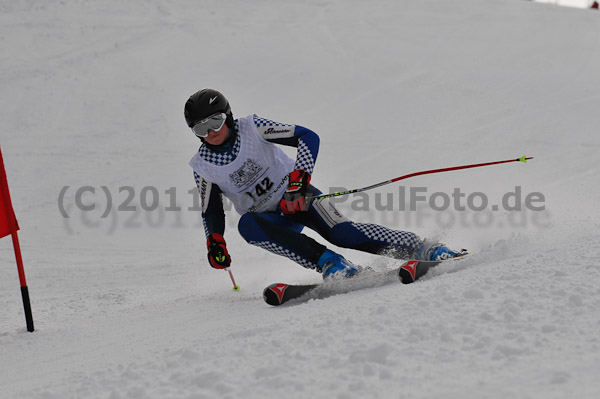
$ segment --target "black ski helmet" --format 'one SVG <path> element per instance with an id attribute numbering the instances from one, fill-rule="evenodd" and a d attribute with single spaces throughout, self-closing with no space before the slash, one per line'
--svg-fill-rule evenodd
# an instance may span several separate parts
<path id="1" fill-rule="evenodd" d="M 234 122 L 230 106 L 228 101 L 223 94 L 213 89 L 203 89 L 191 95 L 187 101 L 184 108 L 184 114 L 187 124 L 191 128 L 201 120 L 217 113 L 222 112 L 227 115 L 226 122 L 227 126 L 232 130 Z"/>

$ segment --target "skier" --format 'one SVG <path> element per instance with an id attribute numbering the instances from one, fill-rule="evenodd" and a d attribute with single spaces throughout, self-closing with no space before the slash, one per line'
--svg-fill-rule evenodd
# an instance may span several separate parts
<path id="1" fill-rule="evenodd" d="M 203 143 L 190 162 L 201 197 L 202 215 L 207 242 L 208 260 L 213 268 L 222 269 L 230 266 L 231 260 L 224 237 L 225 223 L 222 195 L 227 197 L 241 216 L 238 226 L 239 233 L 249 243 L 286 257 L 305 267 L 321 272 L 324 279 L 334 276 L 353 276 L 361 269 L 342 256 L 301 232 L 305 226 L 314 230 L 334 245 L 392 257 L 399 259 L 440 260 L 462 255 L 464 252 L 454 251 L 439 243 L 429 243 L 411 232 L 392 230 L 376 224 L 355 223 L 345 217 L 326 199 L 311 202 L 310 198 L 322 193 L 310 183 L 319 148 L 319 135 L 305 127 L 276 122 L 253 115 L 234 120 L 229 102 L 220 92 L 212 89 L 203 89 L 191 95 L 185 104 L 184 113 L 187 124 Z M 278 145 L 294 146 L 298 149 L 295 161 L 288 157 Z"/>

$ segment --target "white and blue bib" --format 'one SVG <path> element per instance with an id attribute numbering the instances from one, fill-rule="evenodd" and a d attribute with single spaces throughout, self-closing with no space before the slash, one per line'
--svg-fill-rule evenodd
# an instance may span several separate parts
<path id="1" fill-rule="evenodd" d="M 248 212 L 264 212 L 276 210 L 278 204 L 287 186 L 288 175 L 294 168 L 295 161 L 290 158 L 276 145 L 267 141 L 261 137 L 254 123 L 254 114 L 246 117 L 238 119 L 239 130 L 240 150 L 235 160 L 225 165 L 218 165 L 208 162 L 198 152 L 189 163 L 194 171 L 208 181 L 218 186 L 226 197 L 231 200 L 237 212 L 242 215 Z"/>

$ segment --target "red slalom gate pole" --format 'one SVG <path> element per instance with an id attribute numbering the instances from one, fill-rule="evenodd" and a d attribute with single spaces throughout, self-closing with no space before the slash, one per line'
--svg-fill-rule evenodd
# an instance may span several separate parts
<path id="1" fill-rule="evenodd" d="M 1 150 L 0 152 L 0 208 L 4 208 L 6 223 L 0 223 L 2 226 L 0 233 L 0 238 L 5 236 L 10 232 L 12 238 L 15 256 L 18 269 L 22 297 L 26 321 L 27 332 L 34 332 L 34 326 L 28 289 L 24 269 L 17 231 L 19 228 L 11 203 L 8 185 Z"/>
<path id="2" fill-rule="evenodd" d="M 467 165 L 436 169 L 417 172 L 390 179 L 370 186 L 334 193 L 316 196 L 310 199 L 311 201 L 324 199 L 361 192 L 376 188 L 402 180 L 421 175 L 445 172 L 464 169 L 480 167 L 501 164 L 515 162 L 521 162 L 525 163 L 534 157 L 521 156 L 520 158 L 507 160 Z"/>
<path id="3" fill-rule="evenodd" d="M 32 333 L 34 330 L 34 326 L 32 313 L 27 283 L 26 280 L 18 236 L 15 230 L 12 234 L 13 245 L 17 264 L 24 310 L 25 314 L 27 331 Z"/>

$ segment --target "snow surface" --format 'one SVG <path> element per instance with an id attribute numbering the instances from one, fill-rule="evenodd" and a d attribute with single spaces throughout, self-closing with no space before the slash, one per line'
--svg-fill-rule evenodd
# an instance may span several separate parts
<path id="1" fill-rule="evenodd" d="M 595 0 L 532 0 L 539 3 L 547 3 L 555 5 L 572 7 L 585 8 L 589 8 L 591 7 Z"/>
<path id="2" fill-rule="evenodd" d="M 2 398 L 261 398 L 274 396 L 300 398 L 600 398 L 600 305 L 599 232 L 600 20 L 597 12 L 510 0 L 400 1 L 153 1 L 79 0 L 60 2 L 26 0 L 0 3 L 1 144 L 17 219 L 37 331 L 26 333 L 10 238 L 0 239 L 0 390 Z M 208 267 L 198 211 L 192 211 L 194 182 L 187 162 L 199 145 L 183 121 L 183 104 L 190 94 L 203 87 L 216 87 L 229 97 L 236 116 L 251 114 L 306 126 L 321 134 L 321 149 L 313 182 L 325 191 L 332 187 L 360 187 L 419 170 L 528 156 L 534 161 L 407 179 L 406 186 L 448 193 L 458 186 L 464 193 L 484 192 L 493 204 L 518 185 L 524 193 L 543 192 L 546 211 L 496 212 L 435 212 L 426 207 L 414 212 L 357 210 L 349 200 L 338 207 L 354 220 L 414 231 L 478 253 L 462 263 L 447 264 L 414 285 L 390 284 L 275 309 L 262 301 L 262 288 L 273 282 L 318 282 L 319 275 L 245 243 L 235 231 L 237 216 L 229 212 L 226 236 L 234 262 L 231 269 L 243 290 L 233 293 L 227 274 Z M 399 264 L 387 258 L 340 249 L 351 260 L 383 271 Z M 141 191 L 147 186 L 158 189 L 160 210 L 142 211 Z M 82 203 L 98 207 L 85 213 L 74 207 L 77 188 L 95 187 L 96 193 L 84 193 Z M 398 195 L 397 184 L 368 193 L 369 200 L 388 193 Z M 114 210 L 126 200 L 130 186 L 136 211 Z M 113 196 L 113 209 L 102 219 L 107 200 L 102 187 Z M 60 216 L 60 194 L 70 218 Z M 175 202 L 164 192 L 173 187 L 177 195 Z M 170 205 L 181 205 L 182 211 L 164 211 Z M 151 206 L 152 188 L 144 191 Z"/>

